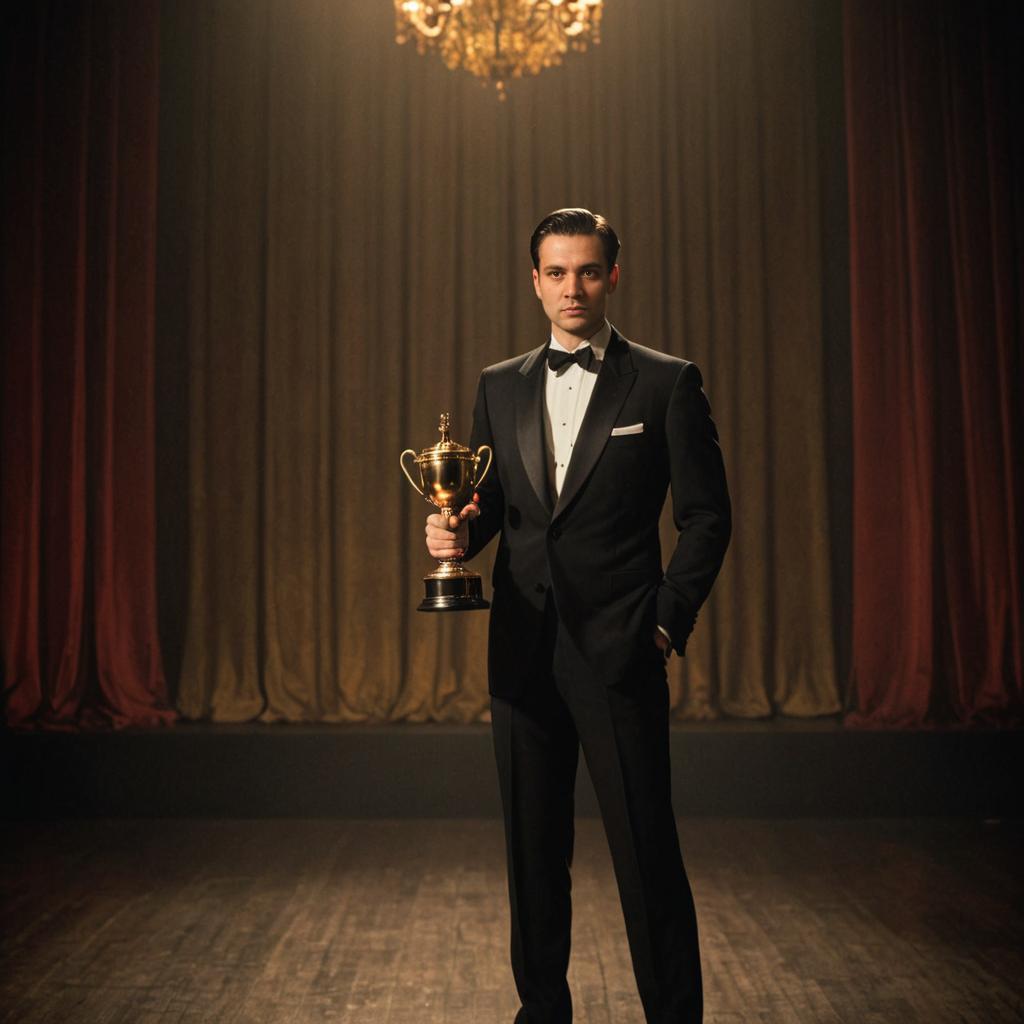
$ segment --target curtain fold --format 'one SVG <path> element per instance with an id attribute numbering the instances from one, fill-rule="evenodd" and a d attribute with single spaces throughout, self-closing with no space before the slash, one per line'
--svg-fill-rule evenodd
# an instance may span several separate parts
<path id="1" fill-rule="evenodd" d="M 849 2 L 845 4 L 845 64 L 851 240 L 854 490 L 853 656 L 854 702 L 849 724 L 906 727 L 946 723 L 1011 724 L 1020 722 L 1022 706 L 1022 499 L 1019 467 L 1024 456 L 1021 403 L 1024 252 L 1024 128 L 1019 111 L 1022 17 L 1017 4 Z"/>
<path id="2" fill-rule="evenodd" d="M 5 720 L 9 725 L 46 727 L 158 725 L 177 718 L 167 699 L 156 619 L 153 360 L 155 315 L 158 5 L 152 2 L 129 5 L 113 3 L 37 4 L 5 16 L 3 156 L 3 402 L 0 612 Z"/>
<path id="3" fill-rule="evenodd" d="M 421 539 L 428 506 L 409 489 L 396 464 L 401 449 L 434 443 L 439 412 L 453 413 L 453 437 L 468 440 L 475 383 L 481 367 L 540 344 L 547 329 L 530 284 L 528 233 L 545 212 L 571 203 L 603 211 L 623 236 L 623 280 L 609 315 L 628 337 L 698 362 L 720 428 L 736 510 L 734 546 L 684 662 L 671 666 L 672 701 L 680 717 L 828 714 L 840 708 L 833 645 L 823 386 L 815 48 L 811 0 L 609 3 L 600 47 L 568 58 L 564 68 L 511 83 L 506 104 L 472 78 L 395 43 L 392 5 L 213 1 L 176 4 L 165 11 L 180 63 L 164 70 L 187 107 L 163 170 L 174 181 L 184 243 L 161 264 L 171 291 L 180 282 L 188 356 L 188 493 L 187 618 L 177 702 L 186 717 L 231 721 L 470 721 L 486 714 L 486 615 L 423 616 L 414 612 L 430 564 Z"/>

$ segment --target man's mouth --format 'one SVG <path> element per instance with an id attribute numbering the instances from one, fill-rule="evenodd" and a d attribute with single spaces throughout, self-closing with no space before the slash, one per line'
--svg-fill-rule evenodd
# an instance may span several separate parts
<path id="1" fill-rule="evenodd" d="M 575 314 L 581 314 L 587 311 L 585 308 L 586 307 L 574 306 L 563 309 L 563 313 L 572 315 Z"/>

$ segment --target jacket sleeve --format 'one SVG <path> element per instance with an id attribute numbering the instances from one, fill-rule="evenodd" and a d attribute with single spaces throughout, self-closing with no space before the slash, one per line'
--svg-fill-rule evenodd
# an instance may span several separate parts
<path id="1" fill-rule="evenodd" d="M 501 527 L 504 516 L 504 497 L 497 466 L 497 454 L 494 450 L 494 439 L 488 412 L 486 390 L 486 375 L 481 373 L 474 409 L 471 437 L 471 446 L 475 451 L 484 443 L 492 448 L 492 462 L 483 481 L 478 487 L 480 516 L 469 522 L 469 547 L 464 557 L 467 562 L 483 550 Z"/>
<path id="2" fill-rule="evenodd" d="M 682 656 L 699 609 L 707 597 L 720 569 L 731 536 L 731 506 L 717 430 L 710 414 L 710 405 L 703 390 L 701 373 L 695 364 L 686 362 L 680 371 L 669 400 L 665 425 L 671 476 L 671 490 L 674 522 L 679 534 L 657 595 L 658 624 L 670 633 L 673 648 Z"/>

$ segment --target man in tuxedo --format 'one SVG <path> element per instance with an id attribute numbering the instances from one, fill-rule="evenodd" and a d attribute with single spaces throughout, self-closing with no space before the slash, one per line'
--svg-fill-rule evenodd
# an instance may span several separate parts
<path id="1" fill-rule="evenodd" d="M 721 565 L 730 536 L 731 512 L 722 455 L 697 366 L 628 341 L 605 318 L 606 299 L 619 285 L 618 239 L 604 218 L 583 209 L 563 209 L 546 216 L 531 237 L 534 289 L 551 324 L 550 338 L 533 351 L 487 368 L 480 376 L 471 442 L 493 447 L 494 466 L 460 518 L 427 517 L 427 547 L 435 558 L 458 552 L 471 559 L 497 534 L 488 658 L 493 735 L 504 813 L 511 920 L 511 961 L 521 1004 L 515 1024 L 567 1024 L 573 1015 L 566 975 L 570 946 L 574 787 L 580 745 L 596 790 L 613 861 L 641 1001 L 649 1024 L 693 1024 L 702 1018 L 702 989 L 696 918 L 671 807 L 666 659 L 674 649 L 680 656 Z M 669 486 L 679 538 L 664 571 L 657 525 Z"/>

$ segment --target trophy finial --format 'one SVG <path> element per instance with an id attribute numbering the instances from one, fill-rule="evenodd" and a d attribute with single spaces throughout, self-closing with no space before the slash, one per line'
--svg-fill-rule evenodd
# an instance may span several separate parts
<path id="1" fill-rule="evenodd" d="M 445 445 L 450 444 L 449 430 L 450 426 L 450 414 L 446 412 L 440 415 L 439 430 L 441 434 L 441 439 L 440 443 Z"/>

